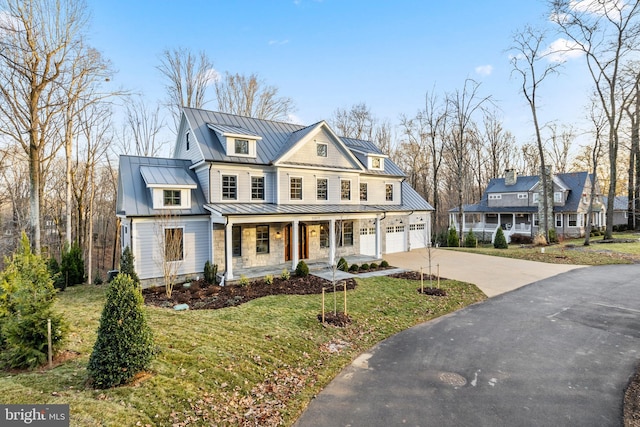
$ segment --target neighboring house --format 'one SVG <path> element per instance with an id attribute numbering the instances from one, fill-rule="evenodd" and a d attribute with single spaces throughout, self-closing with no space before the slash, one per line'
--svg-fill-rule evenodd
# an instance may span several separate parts
<path id="1" fill-rule="evenodd" d="M 533 236 L 537 233 L 539 224 L 539 202 L 542 203 L 542 187 L 539 176 L 518 176 L 516 170 L 507 170 L 504 178 L 491 179 L 479 203 L 463 207 L 464 214 L 462 228 L 465 234 L 472 230 L 480 239 L 493 241 L 498 227 L 502 228 L 509 242 L 514 234 Z M 584 236 L 587 219 L 587 214 L 592 181 L 592 176 L 586 172 L 552 174 L 553 188 L 553 210 L 555 227 L 557 235 L 563 237 L 575 237 Z M 604 226 L 605 216 L 605 207 L 600 191 L 596 187 L 592 216 L 592 227 L 596 228 Z M 459 208 L 450 209 L 450 222 L 459 232 L 458 217 Z"/>
<path id="2" fill-rule="evenodd" d="M 405 180 L 404 173 L 371 142 L 340 137 L 323 121 L 307 126 L 256 119 L 197 109 L 184 108 L 172 159 L 121 156 L 118 189 L 117 214 L 121 222 L 122 248 L 129 246 L 133 249 L 137 274 L 149 284 L 161 277 L 166 265 L 177 266 L 180 277 L 200 274 L 207 259 L 230 279 L 238 278 L 243 269 L 262 266 L 276 266 L 286 263 L 293 269 L 302 259 L 331 263 L 341 256 L 361 254 L 380 259 L 383 254 L 425 247 L 431 239 L 430 213 L 433 209 Z M 178 240 L 180 253 L 167 257 L 167 242 Z"/>
<path id="3" fill-rule="evenodd" d="M 628 225 L 628 217 L 629 213 L 628 196 L 617 196 L 614 198 L 613 215 L 613 226 L 624 225 Z M 605 195 L 603 198 L 603 204 L 607 205 L 608 198 Z"/>

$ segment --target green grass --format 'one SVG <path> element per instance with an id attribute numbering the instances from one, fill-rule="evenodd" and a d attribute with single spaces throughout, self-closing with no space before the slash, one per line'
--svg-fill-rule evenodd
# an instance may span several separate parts
<path id="1" fill-rule="evenodd" d="M 108 390 L 93 390 L 86 386 L 86 365 L 93 345 L 104 300 L 104 288 L 89 285 L 72 287 L 60 295 L 57 305 L 64 313 L 72 328 L 67 350 L 80 353 L 78 357 L 62 363 L 50 370 L 0 374 L 0 393 L 3 403 L 69 403 L 71 408 L 71 424 L 75 426 L 146 425 L 213 425 L 291 425 L 311 399 L 359 354 L 384 339 L 409 327 L 484 299 L 484 295 L 475 286 L 455 281 L 444 281 L 440 284 L 448 293 L 448 297 L 428 297 L 417 294 L 418 282 L 381 277 L 359 280 L 357 290 L 348 292 L 348 311 L 354 323 L 345 328 L 324 327 L 315 319 L 322 309 L 320 295 L 266 297 L 235 307 L 211 311 L 204 310 L 180 312 L 150 307 L 146 308 L 159 351 L 152 364 L 150 375 L 135 384 Z M 333 309 L 333 294 L 326 298 L 328 311 Z M 343 294 L 338 293 L 338 304 L 341 311 Z"/>
<path id="2" fill-rule="evenodd" d="M 640 242 L 638 234 L 626 233 L 615 233 L 613 237 L 617 239 L 636 239 L 635 243 L 595 243 L 602 240 L 602 236 L 592 237 L 590 246 L 583 246 L 584 238 L 565 240 L 558 244 L 545 247 L 543 254 L 540 247 L 522 247 L 522 245 L 510 245 L 508 249 L 496 249 L 491 245 L 486 245 L 476 248 L 447 248 L 449 249 L 481 254 L 528 260 L 551 263 L 562 264 L 592 265 L 627 264 L 640 261 Z"/>

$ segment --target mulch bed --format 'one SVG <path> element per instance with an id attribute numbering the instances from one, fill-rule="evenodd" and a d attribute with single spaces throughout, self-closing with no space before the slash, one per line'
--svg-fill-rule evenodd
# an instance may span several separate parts
<path id="1" fill-rule="evenodd" d="M 625 392 L 623 408 L 623 422 L 625 427 L 640 427 L 640 367 L 631 380 Z"/>
<path id="2" fill-rule="evenodd" d="M 333 287 L 331 282 L 316 276 L 310 275 L 305 277 L 299 277 L 293 276 L 287 280 L 276 277 L 271 285 L 267 285 L 264 280 L 258 280 L 251 282 L 246 286 L 236 285 L 221 286 L 208 284 L 203 280 L 191 282 L 189 288 L 182 285 L 176 285 L 173 290 L 171 299 L 166 298 L 165 286 L 143 289 L 144 304 L 160 307 L 171 308 L 179 304 L 187 304 L 190 309 L 218 309 L 238 305 L 264 296 L 285 294 L 294 295 L 321 294 L 324 287 L 326 292 L 333 292 Z M 354 289 L 356 285 L 355 279 L 346 279 L 339 282 L 346 282 L 348 289 Z M 338 289 L 342 291 L 343 287 L 339 284 Z"/>
<path id="3" fill-rule="evenodd" d="M 332 312 L 326 312 L 324 318 L 324 323 L 339 327 L 345 327 L 352 322 L 351 321 L 350 317 L 346 314 L 342 312 L 338 312 L 335 314 Z M 317 314 L 318 321 L 322 322 L 322 314 Z"/>
<path id="4" fill-rule="evenodd" d="M 406 272 L 398 273 L 390 275 L 388 277 L 410 280 L 420 281 L 421 277 L 420 273 L 415 271 L 408 271 Z M 422 288 L 417 288 L 418 293 L 426 295 L 435 296 L 448 296 L 445 290 L 439 288 L 427 287 Z M 438 280 L 436 276 L 425 274 L 423 272 L 423 282 L 427 284 L 430 279 L 436 281 Z M 447 279 L 441 278 L 439 280 L 445 280 Z"/>

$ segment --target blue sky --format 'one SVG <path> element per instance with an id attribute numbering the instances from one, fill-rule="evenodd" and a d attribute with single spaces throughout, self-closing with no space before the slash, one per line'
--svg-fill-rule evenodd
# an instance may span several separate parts
<path id="1" fill-rule="evenodd" d="M 519 91 L 518 80 L 512 77 L 508 54 L 513 32 L 530 23 L 544 23 L 545 2 L 534 0 L 408 0 L 380 1 L 318 0 L 247 1 L 89 0 L 91 14 L 90 43 L 109 58 L 118 72 L 112 83 L 142 94 L 151 102 L 164 98 L 163 80 L 156 68 L 162 49 L 186 46 L 195 52 L 205 50 L 217 71 L 247 74 L 255 72 L 295 102 L 295 115 L 301 123 L 308 124 L 331 117 L 336 108 L 347 108 L 356 103 L 365 102 L 377 117 L 396 124 L 400 114 L 412 115 L 423 106 L 425 93 L 434 90 L 441 94 L 462 88 L 466 77 L 481 82 L 481 95 L 491 95 L 502 112 L 505 127 L 516 135 L 519 143 L 530 142 L 533 133 L 528 106 Z M 585 104 L 591 85 L 581 60 L 566 63 L 561 75 L 546 81 L 539 94 L 542 120 L 584 126 Z"/>

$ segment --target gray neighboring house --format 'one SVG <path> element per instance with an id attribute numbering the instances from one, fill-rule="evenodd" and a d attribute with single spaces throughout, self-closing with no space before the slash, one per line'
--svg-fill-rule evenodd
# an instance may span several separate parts
<path id="1" fill-rule="evenodd" d="M 614 199 L 613 222 L 613 225 L 628 225 L 628 217 L 629 211 L 628 200 L 628 196 L 616 196 Z M 608 198 L 603 196 L 605 207 L 607 204 Z"/>
<path id="2" fill-rule="evenodd" d="M 431 235 L 430 212 L 434 209 L 405 180 L 405 174 L 371 142 L 340 137 L 323 121 L 307 126 L 255 119 L 199 109 L 184 108 L 172 159 L 121 156 L 118 187 L 117 214 L 121 223 L 122 249 L 129 245 L 134 253 L 136 270 L 145 286 L 161 281 L 163 268 L 169 263 L 178 269 L 178 275 L 186 278 L 201 274 L 206 261 L 216 264 L 229 280 L 237 279 L 244 269 L 287 264 L 292 270 L 300 260 L 331 263 L 341 256 L 363 254 L 380 260 L 383 255 L 427 246 Z M 166 261 L 163 250 L 170 235 L 179 238 L 182 253 Z"/>
<path id="3" fill-rule="evenodd" d="M 502 228 L 508 242 L 514 234 L 534 236 L 539 228 L 539 211 L 538 200 L 542 201 L 539 176 L 519 176 L 515 170 L 506 170 L 505 177 L 491 179 L 479 203 L 463 206 L 464 215 L 462 227 L 464 234 L 472 230 L 480 239 L 493 241 L 498 228 Z M 584 236 L 592 181 L 592 175 L 586 172 L 553 174 L 553 208 L 555 228 L 558 236 L 571 237 Z M 601 192 L 597 187 L 592 214 L 592 227 L 599 228 L 605 225 L 605 206 Z M 449 210 L 450 224 L 460 232 L 458 222 L 458 208 Z"/>

